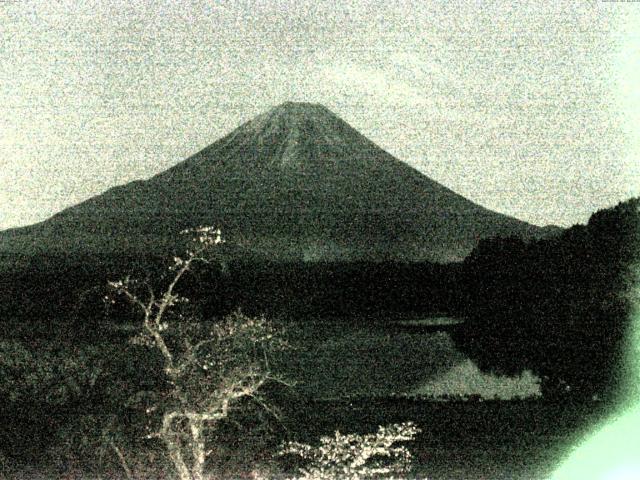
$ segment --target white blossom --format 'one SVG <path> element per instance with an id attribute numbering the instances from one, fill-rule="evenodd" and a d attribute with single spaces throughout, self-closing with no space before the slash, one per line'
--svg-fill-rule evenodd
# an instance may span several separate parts
<path id="1" fill-rule="evenodd" d="M 379 427 L 378 433 L 365 435 L 349 434 L 344 435 L 337 430 L 333 437 L 321 437 L 319 447 L 313 447 L 309 445 L 295 442 L 288 443 L 280 451 L 280 455 L 291 454 L 297 455 L 308 461 L 308 465 L 300 470 L 300 475 L 295 479 L 316 480 L 328 480 L 347 479 L 358 480 L 368 478 L 390 478 L 404 474 L 409 470 L 411 462 L 411 454 L 405 446 L 394 446 L 396 442 L 413 440 L 414 436 L 421 431 L 411 422 Z M 379 460 L 386 457 L 386 462 Z"/>

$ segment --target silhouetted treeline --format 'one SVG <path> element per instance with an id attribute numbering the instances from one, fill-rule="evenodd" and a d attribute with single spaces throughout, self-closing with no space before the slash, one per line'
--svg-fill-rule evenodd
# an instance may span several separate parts
<path id="1" fill-rule="evenodd" d="M 252 314 L 271 313 L 293 316 L 311 315 L 321 317 L 334 316 L 363 317 L 432 312 L 440 311 L 450 304 L 455 290 L 457 269 L 451 266 L 423 263 L 406 264 L 398 263 L 261 263 L 257 264 L 237 263 L 229 265 L 224 279 L 196 282 L 193 288 L 215 288 L 215 295 L 195 295 L 210 300 L 208 308 L 213 312 L 240 306 Z M 216 300 L 223 305 L 215 305 Z"/>
<path id="2" fill-rule="evenodd" d="M 369 318 L 373 316 L 427 314 L 449 310 L 457 297 L 460 265 L 443 265 L 427 263 L 340 263 L 322 262 L 296 263 L 225 261 L 195 267 L 183 280 L 180 293 L 198 302 L 201 312 L 206 318 L 220 316 L 240 307 L 246 313 L 284 316 L 295 318 L 331 316 Z M 63 319 L 75 318 L 84 327 L 96 321 L 103 321 L 106 314 L 113 320 L 123 316 L 116 313 L 118 306 L 105 310 L 104 299 L 107 281 L 121 279 L 128 275 L 134 278 L 147 279 L 159 289 L 171 258 L 149 258 L 89 259 L 49 258 L 35 262 L 18 272 L 0 274 L 5 285 L 0 294 L 0 316 L 5 323 L 38 321 L 55 324 Z"/>
<path id="3" fill-rule="evenodd" d="M 505 373 L 514 373 L 529 369 L 542 376 L 546 392 L 576 391 L 587 394 L 613 392 L 625 375 L 622 362 L 629 324 L 630 302 L 629 289 L 633 282 L 633 263 L 638 259 L 640 228 L 639 199 L 633 199 L 593 214 L 587 225 L 577 225 L 557 236 L 527 244 L 515 238 L 483 240 L 465 261 L 460 302 L 469 321 L 456 334 L 458 344 L 484 368 Z"/>

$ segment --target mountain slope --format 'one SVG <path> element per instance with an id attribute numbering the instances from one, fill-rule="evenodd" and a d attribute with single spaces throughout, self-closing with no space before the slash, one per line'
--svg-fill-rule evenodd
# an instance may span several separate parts
<path id="1" fill-rule="evenodd" d="M 134 253 L 169 248 L 180 229 L 203 224 L 219 226 L 230 242 L 239 242 L 255 255 L 281 259 L 326 260 L 383 259 L 448 261 L 461 259 L 484 237 L 514 235 L 525 238 L 544 236 L 545 230 L 483 208 L 423 175 L 378 147 L 321 105 L 288 102 L 258 116 L 188 159 L 146 181 L 138 181 L 117 187 L 57 214 L 41 224 L 0 233 L 0 254 L 11 257 L 11 252 L 88 252 L 104 254 Z"/>

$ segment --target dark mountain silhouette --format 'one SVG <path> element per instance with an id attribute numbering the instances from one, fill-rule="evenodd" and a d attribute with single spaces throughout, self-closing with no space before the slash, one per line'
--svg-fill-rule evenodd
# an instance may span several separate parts
<path id="1" fill-rule="evenodd" d="M 135 255 L 146 252 L 164 252 L 173 245 L 180 230 L 200 225 L 213 225 L 221 228 L 229 243 L 242 245 L 245 255 L 250 253 L 258 258 L 290 260 L 423 260 L 445 262 L 463 259 L 484 237 L 515 236 L 525 239 L 537 238 L 553 232 L 483 208 L 434 181 L 384 151 L 321 105 L 288 102 L 260 115 L 181 163 L 145 181 L 136 181 L 117 187 L 61 212 L 39 224 L 3 232 L 0 236 L 0 254 L 9 260 L 16 255 Z"/>

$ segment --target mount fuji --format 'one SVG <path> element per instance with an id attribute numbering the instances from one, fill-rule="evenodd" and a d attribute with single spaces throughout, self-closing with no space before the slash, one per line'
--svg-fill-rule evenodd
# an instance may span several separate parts
<path id="1" fill-rule="evenodd" d="M 287 261 L 379 261 L 383 260 L 452 262 L 463 259 L 481 239 L 498 236 L 515 236 L 525 239 L 539 238 L 550 233 L 550 227 L 539 227 L 487 209 L 461 196 L 387 153 L 325 107 L 317 104 L 287 102 L 255 117 L 219 140 L 171 168 L 148 179 L 119 186 L 62 211 L 42 223 L 0 232 L 0 254 L 6 261 L 16 255 L 74 255 L 78 254 L 135 255 L 146 252 L 162 252 L 174 246 L 178 232 L 189 227 L 209 225 L 221 228 L 228 244 L 241 245 L 245 255 Z"/>

